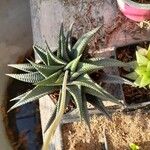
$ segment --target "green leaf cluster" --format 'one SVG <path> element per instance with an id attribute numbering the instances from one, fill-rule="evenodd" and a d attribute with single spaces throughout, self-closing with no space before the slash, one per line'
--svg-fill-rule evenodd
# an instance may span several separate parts
<path id="1" fill-rule="evenodd" d="M 11 110 L 16 108 L 27 103 L 32 102 L 44 96 L 44 95 L 52 93 L 56 90 L 60 90 L 59 97 L 54 111 L 48 123 L 46 128 L 47 132 L 46 131 L 47 136 L 44 148 L 48 147 L 48 141 L 51 140 L 55 130 L 61 120 L 65 110 L 70 101 L 74 102 L 79 112 L 80 119 L 85 121 L 90 130 L 89 114 L 88 113 L 87 103 L 91 104 L 99 110 L 105 115 L 109 118 L 111 117 L 108 111 L 104 105 L 102 101 L 108 100 L 120 104 L 120 101 L 108 92 L 102 87 L 98 84 L 93 81 L 89 75 L 91 72 L 99 70 L 108 67 L 123 67 L 127 65 L 127 64 L 117 60 L 108 58 L 94 58 L 86 59 L 83 57 L 83 53 L 87 45 L 92 37 L 99 29 L 99 27 L 92 30 L 80 37 L 75 44 L 72 44 L 72 25 L 65 36 L 63 25 L 62 23 L 60 30 L 58 45 L 57 51 L 53 53 L 46 41 L 46 49 L 41 48 L 40 46 L 34 45 L 33 49 L 40 59 L 40 63 L 38 63 L 28 60 L 29 63 L 23 64 L 10 64 L 9 66 L 23 71 L 25 73 L 17 74 L 6 74 L 9 76 L 18 80 L 25 82 L 31 83 L 36 86 L 31 90 L 19 96 L 10 100 L 17 102 L 9 109 Z M 132 83 L 120 77 L 109 75 L 102 79 L 107 82 L 114 83 L 123 83 L 132 84 Z"/>
<path id="2" fill-rule="evenodd" d="M 146 49 L 141 47 L 137 47 L 136 56 L 136 64 L 134 68 L 134 71 L 126 75 L 127 78 L 133 80 L 134 80 L 135 85 L 139 86 L 140 88 L 143 87 L 149 86 L 150 88 L 150 45 L 148 49 Z"/>
<path id="3" fill-rule="evenodd" d="M 130 146 L 130 150 L 139 150 L 140 149 L 139 146 L 133 143 L 130 143 L 129 148 Z"/>

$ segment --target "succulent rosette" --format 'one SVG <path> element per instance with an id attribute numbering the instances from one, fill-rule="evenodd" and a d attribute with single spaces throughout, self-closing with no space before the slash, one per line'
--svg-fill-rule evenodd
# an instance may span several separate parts
<path id="1" fill-rule="evenodd" d="M 90 58 L 88 59 L 83 57 L 83 53 L 88 43 L 92 37 L 99 29 L 99 27 L 92 30 L 80 37 L 74 45 L 71 39 L 72 39 L 72 26 L 69 30 L 65 36 L 63 25 L 62 23 L 59 36 L 58 47 L 56 51 L 53 53 L 46 41 L 46 48 L 42 48 L 36 45 L 33 46 L 34 52 L 39 56 L 40 62 L 35 62 L 28 60 L 29 63 L 23 64 L 9 64 L 9 66 L 17 69 L 23 71 L 23 73 L 17 74 L 6 74 L 9 76 L 18 80 L 25 82 L 31 83 L 36 86 L 31 90 L 18 96 L 16 98 L 10 99 L 17 102 L 9 109 L 11 110 L 28 103 L 37 100 L 45 95 L 52 93 L 59 90 L 59 97 L 57 101 L 56 106 L 48 123 L 46 128 L 47 132 L 46 140 L 44 144 L 44 150 L 48 147 L 48 144 L 52 139 L 54 133 L 63 116 L 65 109 L 71 100 L 76 105 L 75 108 L 77 108 L 79 113 L 80 118 L 85 121 L 89 128 L 90 129 L 89 117 L 87 103 L 90 103 L 108 117 L 110 118 L 110 115 L 107 109 L 103 103 L 103 101 L 108 100 L 120 104 L 120 100 L 115 97 L 108 92 L 99 84 L 93 81 L 89 74 L 92 72 L 108 67 L 123 67 L 127 65 L 126 63 L 119 61 L 115 59 L 107 58 Z M 106 75 L 103 79 L 111 83 L 122 83 L 133 84 L 127 80 L 117 76 L 111 75 Z"/>
<path id="2" fill-rule="evenodd" d="M 137 47 L 136 55 L 136 59 L 135 64 L 137 65 L 134 65 L 134 71 L 126 75 L 127 78 L 135 81 L 134 82 L 135 85 L 140 87 L 140 88 L 148 86 L 149 88 L 150 86 L 150 47 L 149 45 L 148 49 L 143 48 L 141 47 Z"/>

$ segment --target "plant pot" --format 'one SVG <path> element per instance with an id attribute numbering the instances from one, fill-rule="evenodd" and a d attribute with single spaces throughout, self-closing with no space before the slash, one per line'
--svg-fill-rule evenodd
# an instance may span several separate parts
<path id="1" fill-rule="evenodd" d="M 0 88 L 0 149 L 3 150 L 13 150 L 13 148 L 9 140 L 6 127 L 5 120 L 7 117 L 6 103 L 7 94 L 6 96 L 6 91 L 8 84 L 8 82 L 9 78 L 4 74 L 12 71 L 7 66 L 8 63 L 16 63 L 16 62 L 18 58 L 19 57 L 23 55 L 31 48 L 32 44 L 32 33 L 30 22 L 30 10 L 29 1 L 20 1 L 16 0 L 12 1 L 11 0 L 6 2 L 7 1 L 3 0 L 0 3 L 0 31 L 2 36 L 0 36 Z"/>
<path id="2" fill-rule="evenodd" d="M 39 108 L 38 101 L 25 105 L 20 107 L 14 110 L 10 111 L 7 115 L 6 122 L 7 123 L 6 125 L 7 133 L 14 149 L 37 149 L 37 150 L 41 148 L 42 142 L 41 129 L 41 125 L 38 108 Z M 23 83 L 20 81 L 13 79 L 11 79 L 8 83 L 6 94 L 7 96 L 6 100 L 7 102 L 6 107 L 6 111 L 10 109 L 14 104 L 16 102 L 10 102 L 11 99 L 28 91 L 28 90 L 33 88 L 33 86 L 31 84 L 27 83 Z M 34 56 L 33 51 L 28 51 L 28 52 L 17 60 L 17 63 L 27 63 L 27 60 L 25 59 L 34 59 Z M 13 72 L 15 73 L 19 73 L 22 71 L 16 71 L 14 68 Z"/>
<path id="3" fill-rule="evenodd" d="M 12 98 L 18 96 L 18 94 L 23 92 L 24 90 L 28 90 L 29 88 L 29 84 L 24 84 L 24 86 L 16 80 L 13 80 L 6 76 L 5 75 L 6 72 L 12 72 L 13 70 L 8 67 L 6 67 L 7 64 L 14 63 L 18 63 L 24 61 L 26 56 L 26 58 L 31 55 L 31 51 L 29 51 L 26 49 L 19 48 L 15 47 L 4 47 L 3 50 L 5 51 L 1 51 L 2 56 L 5 58 L 0 60 L 2 74 L 0 76 L 1 76 L 1 80 L 0 97 L 1 95 L 0 104 L 0 137 L 2 138 L 0 141 L 0 149 L 8 150 L 25 148 L 26 146 L 26 142 L 30 135 L 30 138 L 35 137 L 32 132 L 39 133 L 37 132 L 39 131 L 35 132 L 35 128 L 33 128 L 35 122 L 38 122 L 37 113 L 34 111 L 38 112 L 37 109 L 35 111 L 35 107 L 39 107 L 35 103 L 27 106 L 23 108 L 23 107 L 11 112 L 7 113 L 7 110 L 11 107 L 13 103 L 9 101 Z M 31 145 L 35 145 L 39 144 L 39 141 L 35 143 L 30 141 L 30 143 L 28 146 L 30 145 L 30 149 L 33 149 Z M 34 129 L 31 132 L 29 125 L 27 128 L 27 124 L 33 126 L 30 128 Z"/>
<path id="4" fill-rule="evenodd" d="M 8 124 L 7 119 L 7 88 L 10 80 L 9 79 L 6 75 L 5 77 L 5 73 L 7 73 L 13 71 L 9 68 L 7 66 L 8 63 L 15 63 L 19 57 L 23 55 L 27 52 L 28 48 L 27 47 L 29 46 L 26 46 L 27 49 L 19 47 L 20 46 L 10 45 L 1 44 L 1 56 L 2 56 L 0 60 L 0 77 L 1 81 L 0 90 L 0 138 L 1 136 L 0 145 L 0 149 L 5 150 L 13 150 L 12 145 L 9 139 L 10 139 L 7 133 L 9 132 L 6 127 L 7 127 Z"/>
<path id="5" fill-rule="evenodd" d="M 122 87 L 124 94 L 124 103 L 127 109 L 136 109 L 150 105 L 149 89 L 140 88 L 136 87 L 132 87 L 128 85 L 128 86 L 123 85 Z M 135 56 L 136 46 L 138 46 L 138 45 L 142 47 L 145 46 L 146 49 L 149 43 L 149 41 L 143 41 L 145 42 L 136 43 L 120 47 L 116 49 L 117 60 L 118 59 L 122 61 L 127 62 L 133 61 L 135 60 Z M 129 73 L 128 71 L 123 68 L 119 68 L 119 71 L 120 75 L 124 75 Z"/>
<path id="6" fill-rule="evenodd" d="M 118 5 L 122 13 L 128 18 L 135 21 L 140 21 L 138 22 L 150 19 L 150 4 L 143 4 L 135 2 L 134 2 L 131 0 L 117 0 Z"/>

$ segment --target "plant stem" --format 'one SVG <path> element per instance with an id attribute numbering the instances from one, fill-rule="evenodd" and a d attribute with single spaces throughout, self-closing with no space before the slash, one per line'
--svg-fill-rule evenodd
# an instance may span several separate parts
<path id="1" fill-rule="evenodd" d="M 47 131 L 46 135 L 45 136 L 45 140 L 44 144 L 42 148 L 42 150 L 49 150 L 49 145 L 52 141 L 52 139 L 57 128 L 63 116 L 65 109 L 66 93 L 66 87 L 68 75 L 68 70 L 66 70 L 65 73 L 62 87 L 61 98 L 60 107 L 58 108 L 60 108 L 55 119 L 52 124 Z"/>

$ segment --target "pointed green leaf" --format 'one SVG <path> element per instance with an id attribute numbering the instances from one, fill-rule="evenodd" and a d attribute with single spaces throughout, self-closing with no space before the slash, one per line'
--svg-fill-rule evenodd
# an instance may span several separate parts
<path id="1" fill-rule="evenodd" d="M 76 69 L 80 59 L 82 55 L 79 56 L 75 59 L 68 63 L 66 67 L 65 66 L 65 70 L 69 69 L 73 72 L 75 72 Z"/>
<path id="2" fill-rule="evenodd" d="M 61 53 L 61 57 L 58 57 L 63 59 L 65 60 L 68 61 L 70 60 L 68 55 L 67 48 L 66 37 L 65 39 L 64 30 L 63 24 L 62 22 L 61 26 L 59 38 L 59 49 Z"/>
<path id="3" fill-rule="evenodd" d="M 135 70 L 136 73 L 140 76 L 144 75 L 146 72 L 146 68 L 147 70 L 146 66 L 138 66 Z"/>
<path id="4" fill-rule="evenodd" d="M 83 116 L 82 105 L 82 101 L 81 88 L 78 86 L 74 86 L 76 85 L 72 86 L 67 86 L 67 89 L 68 91 L 72 96 L 79 111 L 80 119 L 81 121 Z"/>
<path id="5" fill-rule="evenodd" d="M 63 37 L 64 35 L 63 23 L 61 23 L 60 31 L 59 36 L 59 48 L 57 50 L 57 57 L 60 58 L 61 58 L 61 50 L 62 44 L 61 46 L 62 42 L 62 38 L 65 38 Z"/>
<path id="6" fill-rule="evenodd" d="M 144 56 L 148 55 L 147 54 L 147 50 L 146 49 L 139 46 L 137 46 L 137 49 L 138 53 L 139 53 Z"/>
<path id="7" fill-rule="evenodd" d="M 138 78 L 138 74 L 136 72 L 132 72 L 130 73 L 125 75 L 125 77 L 132 80 L 136 80 Z"/>
<path id="8" fill-rule="evenodd" d="M 55 118 L 56 118 L 57 110 L 57 103 L 52 113 L 51 112 L 51 116 L 46 125 L 44 132 L 45 133 L 51 125 Z"/>
<path id="9" fill-rule="evenodd" d="M 47 60 L 46 51 L 39 46 L 35 45 L 33 45 L 34 52 L 38 55 L 41 61 L 46 65 L 47 65 Z"/>
<path id="10" fill-rule="evenodd" d="M 39 64 L 37 64 L 29 60 L 28 60 L 35 69 L 45 77 L 47 77 L 51 75 L 60 69 L 64 67 L 62 65 L 54 66 L 50 66 Z"/>
<path id="11" fill-rule="evenodd" d="M 84 87 L 84 89 L 85 93 L 98 97 L 104 100 L 105 100 L 104 97 L 103 93 L 100 91 L 95 90 L 87 87 Z"/>
<path id="12" fill-rule="evenodd" d="M 147 64 L 149 61 L 146 57 L 142 55 L 137 51 L 136 52 L 136 59 L 138 63 L 139 66 L 146 65 L 147 65 Z"/>
<path id="13" fill-rule="evenodd" d="M 135 83 L 134 81 L 135 85 L 140 86 L 142 78 L 142 77 L 139 76 L 135 81 Z"/>
<path id="14" fill-rule="evenodd" d="M 26 92 L 10 100 L 11 101 L 16 101 L 21 99 L 27 95 L 30 91 Z"/>
<path id="15" fill-rule="evenodd" d="M 26 104 L 34 101 L 37 100 L 45 95 L 46 94 L 42 94 L 40 95 L 39 95 L 33 99 L 29 99 L 23 100 L 22 99 L 20 100 L 9 109 L 8 112 L 9 112 L 14 109 L 24 105 Z"/>
<path id="16" fill-rule="evenodd" d="M 85 61 L 85 62 L 90 64 L 93 65 L 105 67 L 121 67 L 128 66 L 128 64 L 124 62 L 114 59 L 108 58 L 94 58 L 86 60 Z"/>
<path id="17" fill-rule="evenodd" d="M 63 83 L 64 72 L 62 72 L 59 76 L 55 83 Z"/>
<path id="18" fill-rule="evenodd" d="M 141 80 L 140 87 L 144 87 L 150 84 L 150 76 L 144 75 Z"/>
<path id="19" fill-rule="evenodd" d="M 25 64 L 9 64 L 7 65 L 13 68 L 17 68 L 15 69 L 21 70 L 27 72 L 35 71 L 35 69 L 31 64 L 27 63 Z"/>
<path id="20" fill-rule="evenodd" d="M 62 71 L 60 70 L 56 72 L 50 76 L 43 80 L 39 82 L 35 83 L 35 85 L 48 86 L 52 86 L 49 84 L 55 83 Z"/>
<path id="21" fill-rule="evenodd" d="M 89 32 L 85 34 L 80 38 L 79 39 L 73 47 L 72 49 L 74 50 L 73 57 L 74 55 L 74 59 L 75 58 L 83 53 L 84 50 L 87 45 L 87 44 L 92 37 L 100 28 L 99 26 L 98 28 L 96 28 Z"/>
<path id="22" fill-rule="evenodd" d="M 73 62 L 71 66 L 71 71 L 74 72 L 76 71 L 78 64 L 82 55 L 81 55 L 77 57 Z"/>
<path id="23" fill-rule="evenodd" d="M 149 43 L 148 50 L 150 50 L 150 45 Z"/>
<path id="24" fill-rule="evenodd" d="M 61 54 L 61 58 L 64 58 L 64 48 L 65 38 L 64 31 L 63 22 L 61 25 L 59 39 L 59 47 Z M 59 58 L 60 58 L 60 57 L 59 56 Z"/>
<path id="25" fill-rule="evenodd" d="M 94 72 L 92 71 L 104 68 L 102 66 L 92 65 L 93 64 L 79 62 L 78 64 L 78 68 L 76 72 L 71 76 L 71 80 L 74 80 L 75 79 L 82 74 L 89 73 L 90 72 Z"/>
<path id="26" fill-rule="evenodd" d="M 18 74 L 6 74 L 6 75 L 18 80 L 25 82 L 31 83 L 35 83 L 40 81 L 44 79 L 44 78 L 41 74 L 37 72 L 33 72 L 33 73 Z"/>
<path id="27" fill-rule="evenodd" d="M 109 119 L 111 119 L 111 115 L 109 113 L 107 109 L 104 105 L 101 99 L 94 96 L 88 95 L 87 97 L 87 101 L 100 111 Z"/>
<path id="28" fill-rule="evenodd" d="M 51 57 L 48 51 L 48 48 L 46 52 L 48 67 L 49 66 L 56 66 L 61 64 L 56 63 Z"/>
<path id="29" fill-rule="evenodd" d="M 26 94 L 26 98 L 25 96 L 22 100 L 27 99 L 35 99 L 35 97 L 39 96 L 37 95 L 45 94 L 46 96 L 46 94 L 54 92 L 56 90 L 58 90 L 59 86 L 53 87 L 48 87 L 40 86 L 36 86 L 35 88 L 31 90 L 31 91 L 27 96 Z"/>
<path id="30" fill-rule="evenodd" d="M 78 77 L 79 75 L 92 72 L 96 70 L 97 70 L 107 67 L 123 67 L 128 65 L 129 64 L 113 59 L 108 59 L 98 58 L 94 58 L 92 59 L 87 60 L 84 62 L 79 62 L 77 72 L 76 72 L 72 75 L 71 80 L 72 80 Z"/>
<path id="31" fill-rule="evenodd" d="M 146 56 L 147 56 L 147 57 L 150 61 L 150 43 L 149 45 Z"/>
<path id="32" fill-rule="evenodd" d="M 124 67 L 123 66 L 124 70 L 127 70 L 125 71 L 130 72 L 132 70 L 130 69 L 135 70 L 137 66 L 138 66 L 137 61 L 132 61 L 130 62 L 125 63 L 128 65 Z"/>
<path id="33" fill-rule="evenodd" d="M 88 111 L 87 100 L 85 94 L 86 93 L 82 93 L 82 99 L 83 103 L 82 108 L 83 114 L 83 118 L 85 122 L 88 127 L 88 128 L 91 133 L 90 120 L 90 116 Z"/>
<path id="34" fill-rule="evenodd" d="M 101 76 L 101 81 L 104 82 L 116 84 L 127 84 L 133 86 L 135 86 L 134 83 L 130 82 L 130 81 L 123 78 L 119 76 L 113 75 L 103 75 L 105 76 Z"/>
<path id="35" fill-rule="evenodd" d="M 72 40 L 71 42 L 72 34 L 72 28 L 74 23 L 72 23 L 69 28 L 68 33 L 67 31 L 66 44 L 66 49 L 69 51 L 67 51 L 70 58 L 72 58 L 71 54 L 72 50 Z"/>
<path id="36" fill-rule="evenodd" d="M 53 61 L 59 64 L 65 65 L 67 63 L 65 62 L 61 59 L 54 55 L 48 45 L 47 41 L 44 42 L 46 43 L 48 50 L 48 52 L 50 56 Z"/>
<path id="37" fill-rule="evenodd" d="M 99 91 L 97 91 L 93 89 L 86 87 L 84 87 L 86 93 L 97 97 L 103 100 L 109 100 L 113 102 L 119 104 L 123 104 L 120 102 L 121 101 L 115 98 L 114 100 L 114 98 L 111 94 L 107 93 L 106 92 L 106 96 L 104 92 L 103 94 L 103 90 L 105 89 L 103 89 Z"/>
<path id="38" fill-rule="evenodd" d="M 68 83 L 68 84 L 73 85 L 80 85 L 84 87 L 88 87 L 87 88 L 95 90 L 97 92 L 98 92 L 102 99 L 107 100 L 109 100 L 115 103 L 116 103 L 120 104 L 119 100 L 113 96 L 105 90 L 100 86 L 91 80 L 89 79 L 84 75 L 85 76 L 81 76 L 76 79 L 77 80 L 70 82 L 72 83 Z"/>
<path id="39" fill-rule="evenodd" d="M 149 72 L 150 72 L 150 60 L 147 65 L 146 71 Z"/>
<path id="40" fill-rule="evenodd" d="M 40 86 L 36 86 L 35 88 L 31 90 L 27 95 L 26 93 L 26 96 L 19 100 L 16 104 L 11 107 L 9 111 L 25 104 L 30 103 L 28 102 L 32 102 L 36 100 L 37 100 L 47 94 L 53 92 L 53 91 L 58 89 L 58 87 L 48 87 Z"/>

